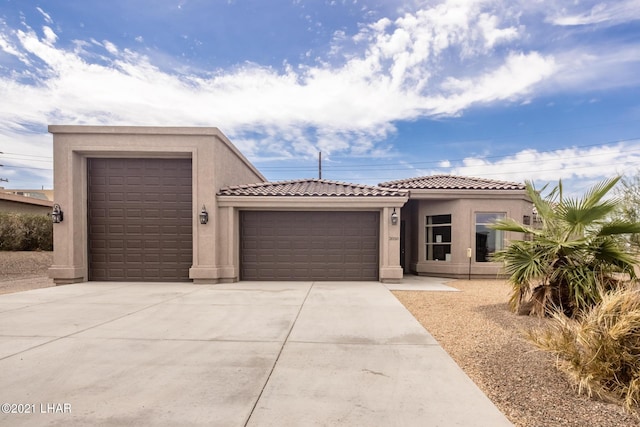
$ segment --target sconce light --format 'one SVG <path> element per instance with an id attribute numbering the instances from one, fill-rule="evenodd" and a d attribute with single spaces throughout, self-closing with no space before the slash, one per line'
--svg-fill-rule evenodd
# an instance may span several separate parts
<path id="1" fill-rule="evenodd" d="M 200 224 L 207 224 L 208 222 L 208 212 L 206 211 L 205 204 L 204 206 L 203 204 L 202 209 L 199 215 Z"/>
<path id="2" fill-rule="evenodd" d="M 528 215 L 524 215 L 523 218 L 523 225 L 531 225 L 531 217 Z"/>
<path id="3" fill-rule="evenodd" d="M 52 214 L 51 212 L 52 222 L 55 223 L 61 223 L 63 220 L 63 212 L 61 209 L 59 204 L 54 204 Z"/>
<path id="4" fill-rule="evenodd" d="M 390 219 L 391 217 L 391 224 L 393 225 L 397 225 L 398 221 L 398 213 L 397 215 L 396 210 L 394 207 L 393 214 L 392 212 Z"/>

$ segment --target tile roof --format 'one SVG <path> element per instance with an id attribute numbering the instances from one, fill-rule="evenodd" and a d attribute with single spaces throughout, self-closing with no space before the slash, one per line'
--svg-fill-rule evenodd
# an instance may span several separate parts
<path id="1" fill-rule="evenodd" d="M 456 190 L 525 190 L 525 185 L 520 183 L 501 181 L 489 179 L 448 175 L 433 175 L 379 183 L 379 187 L 383 187 L 409 190 L 414 189 L 425 189 L 443 190 L 447 189 Z"/>
<path id="2" fill-rule="evenodd" d="M 303 179 L 297 180 L 259 183 L 227 187 L 220 190 L 217 195 L 226 196 L 296 196 L 300 197 L 319 196 L 352 197 L 406 196 L 408 192 L 401 190 L 348 183 L 319 179 Z"/>

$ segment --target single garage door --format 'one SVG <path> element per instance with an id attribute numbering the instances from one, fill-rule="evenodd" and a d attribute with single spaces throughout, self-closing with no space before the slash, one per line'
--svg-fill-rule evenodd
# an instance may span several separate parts
<path id="1" fill-rule="evenodd" d="M 378 280 L 379 236 L 379 212 L 311 212 L 241 211 L 241 280 Z"/>
<path id="2" fill-rule="evenodd" d="M 88 159 L 88 205 L 89 279 L 97 281 L 189 281 L 188 271 L 192 264 L 192 174 L 191 159 L 97 159 Z"/>

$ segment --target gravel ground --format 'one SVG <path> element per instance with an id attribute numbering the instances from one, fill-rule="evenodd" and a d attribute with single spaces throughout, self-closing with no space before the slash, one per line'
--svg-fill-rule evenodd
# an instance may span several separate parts
<path id="1" fill-rule="evenodd" d="M 0 251 L 0 294 L 16 292 L 32 289 L 53 286 L 53 281 L 47 277 L 47 270 L 51 266 L 53 257 L 51 252 L 12 252 Z"/>
<path id="2" fill-rule="evenodd" d="M 553 357 L 536 349 L 522 338 L 521 330 L 537 325 L 545 320 L 514 315 L 507 308 L 509 286 L 503 281 L 460 281 L 447 283 L 463 292 L 436 292 L 394 291 L 395 295 L 434 337 L 472 379 L 516 426 L 539 427 L 570 426 L 609 427 L 640 426 L 640 421 L 624 412 L 621 407 L 578 396 L 563 375 L 555 369 L 555 361 Z M 52 280 L 47 277 L 47 270 L 52 263 L 52 252 L 0 252 L 0 294 L 53 286 Z"/>
<path id="3" fill-rule="evenodd" d="M 625 413 L 621 407 L 578 395 L 562 373 L 555 368 L 555 358 L 537 349 L 522 338 L 522 330 L 539 325 L 546 320 L 515 315 L 507 308 L 509 285 L 503 280 L 475 281 L 461 280 L 447 283 L 463 292 L 421 292 L 393 291 L 396 296 L 505 415 L 517 426 L 574 426 L 579 427 L 640 426 L 640 420 Z"/>

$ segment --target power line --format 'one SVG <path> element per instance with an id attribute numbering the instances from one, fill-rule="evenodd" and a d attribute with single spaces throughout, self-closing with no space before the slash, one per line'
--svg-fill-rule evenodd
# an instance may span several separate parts
<path id="1" fill-rule="evenodd" d="M 329 163 L 325 163 L 324 168 L 327 170 L 332 170 L 347 169 L 351 171 L 356 170 L 366 170 L 370 169 L 383 170 L 404 170 L 411 166 L 428 165 L 439 165 L 442 161 L 457 162 L 463 161 L 467 158 L 433 160 L 421 162 L 405 162 L 401 164 L 395 163 L 368 164 L 350 165 L 337 165 Z M 539 151 L 535 149 L 535 154 L 556 153 L 560 151 L 602 146 L 603 147 L 611 144 L 634 141 L 640 140 L 640 137 L 620 140 L 562 148 Z M 266 171 L 298 171 L 302 172 L 307 171 L 315 171 L 315 167 L 311 166 L 266 166 L 259 169 Z M 502 155 L 479 157 L 484 160 L 507 158 L 515 156 L 523 152 L 523 151 Z M 589 154 L 567 157 L 564 159 L 576 159 L 602 155 L 601 154 Z M 531 163 L 540 161 L 539 159 L 535 159 L 530 161 L 510 162 L 504 165 Z M 625 153 L 640 152 L 640 149 L 629 150 Z M 392 166 L 391 169 L 386 167 Z"/>
<path id="2" fill-rule="evenodd" d="M 53 171 L 53 168 L 41 168 L 33 167 L 21 166 L 5 165 L 1 165 L 6 168 L 19 169 L 23 169 L 40 170 L 44 170 Z"/>
<path id="3" fill-rule="evenodd" d="M 532 170 L 529 172 L 537 174 L 543 172 L 557 172 L 563 170 L 573 170 L 594 168 L 596 166 L 590 165 L 585 166 L 571 166 L 558 168 L 544 169 L 538 169 Z M 391 180 L 397 180 L 398 176 L 391 177 L 365 178 L 361 177 L 340 176 L 335 178 L 329 178 L 331 179 L 344 180 L 346 181 L 351 179 L 377 181 L 379 182 Z M 521 171 L 506 171 L 496 172 L 476 173 L 472 173 L 473 176 L 480 177 L 485 177 L 505 175 L 513 175 L 526 173 L 526 171 L 519 170 Z M 598 165 L 606 167 L 610 166 L 614 169 L 614 166 L 622 167 L 626 164 L 610 164 L 612 165 Z M 481 165 L 477 166 L 469 166 L 472 167 L 477 167 L 482 168 L 490 165 Z M 635 163 L 634 161 L 629 163 Z"/>
<path id="4" fill-rule="evenodd" d="M 51 163 L 54 161 L 51 159 L 47 160 L 41 159 L 25 159 L 18 157 L 6 156 L 1 157 L 4 159 L 10 159 L 28 161 L 26 160 L 33 162 L 42 162 Z"/>
<path id="5" fill-rule="evenodd" d="M 638 141 L 640 137 L 617 140 L 600 143 L 588 144 L 563 148 L 559 148 L 541 151 L 535 150 L 536 154 L 552 153 L 564 150 L 577 149 L 601 146 L 625 142 Z M 335 165 L 325 163 L 326 168 L 336 169 L 340 168 L 351 169 L 377 168 L 388 166 L 398 166 L 397 163 L 377 163 L 354 165 Z M 293 171 L 298 170 L 303 171 L 316 169 L 311 166 L 265 166 L 259 168 L 262 170 L 289 170 Z M 457 162 L 465 160 L 465 158 L 458 158 L 456 159 L 444 159 L 419 162 L 406 162 L 402 164 L 408 166 L 421 165 L 438 164 L 445 160 L 451 162 Z M 522 151 L 501 155 L 489 156 L 481 157 L 484 159 L 495 159 L 512 157 L 522 152 Z M 575 158 L 580 158 L 580 155 Z M 392 170 L 399 170 L 397 169 L 389 169 Z"/>
<path id="6" fill-rule="evenodd" d="M 44 156 L 25 154 L 19 153 L 1 152 L 0 153 L 1 154 L 5 154 L 22 156 L 27 157 L 36 157 L 48 159 L 53 159 L 52 156 Z"/>

